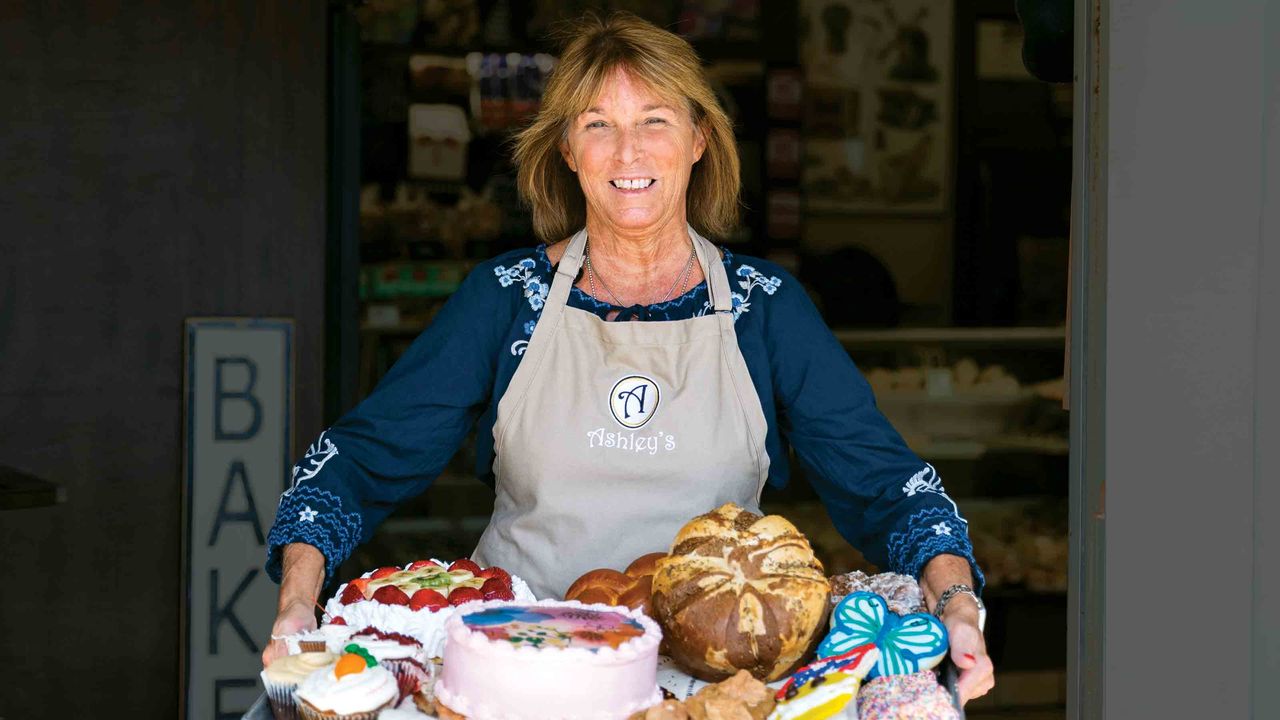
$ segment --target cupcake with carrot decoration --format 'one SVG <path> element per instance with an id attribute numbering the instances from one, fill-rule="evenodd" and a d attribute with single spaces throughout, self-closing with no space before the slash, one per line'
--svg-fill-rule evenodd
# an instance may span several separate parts
<path id="1" fill-rule="evenodd" d="M 395 706 L 400 694 L 396 677 L 384 667 L 380 666 L 375 658 L 360 645 L 352 643 L 346 646 L 344 653 L 333 666 L 313 672 L 299 685 L 295 693 L 299 715 L 305 720 L 374 720 L 380 711 Z"/>

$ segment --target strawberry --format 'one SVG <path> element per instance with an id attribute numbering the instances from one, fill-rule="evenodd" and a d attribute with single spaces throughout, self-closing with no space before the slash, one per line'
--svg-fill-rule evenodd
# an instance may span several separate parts
<path id="1" fill-rule="evenodd" d="M 512 582 L 510 574 L 503 569 L 497 566 L 491 566 L 480 571 L 477 576 L 487 579 L 492 579 L 496 578 L 501 580 L 506 587 L 511 588 Z"/>
<path id="2" fill-rule="evenodd" d="M 347 585 L 355 587 L 363 594 L 367 594 L 367 587 L 370 581 L 370 578 L 357 578 L 350 581 Z"/>
<path id="3" fill-rule="evenodd" d="M 363 601 L 366 599 L 360 588 L 353 584 L 349 583 L 341 594 L 339 599 L 341 604 L 350 604 Z"/>
<path id="4" fill-rule="evenodd" d="M 475 588 L 465 587 L 457 587 L 448 595 L 448 601 L 450 605 L 457 606 L 467 602 L 476 601 L 485 599 L 483 593 L 479 590 Z"/>
<path id="5" fill-rule="evenodd" d="M 370 575 L 369 580 L 376 580 L 388 576 L 400 571 L 399 568 L 393 567 L 381 567 L 376 570 Z"/>
<path id="6" fill-rule="evenodd" d="M 431 560 L 419 560 L 410 564 L 407 569 L 411 571 L 420 569 L 426 567 L 434 566 L 435 567 L 443 567 L 441 564 Z"/>
<path id="7" fill-rule="evenodd" d="M 457 560 L 450 565 L 448 569 L 449 571 L 460 570 L 465 570 L 470 572 L 474 575 L 479 575 L 481 568 L 476 563 L 469 559 L 464 558 Z"/>
<path id="8" fill-rule="evenodd" d="M 514 596 L 511 587 L 503 582 L 501 578 L 494 577 L 486 580 L 481 587 L 480 590 L 485 600 L 513 600 Z"/>
<path id="9" fill-rule="evenodd" d="M 374 592 L 371 599 L 375 601 L 390 605 L 409 605 L 409 597 L 401 590 L 395 586 L 388 585 L 380 588 Z"/>
<path id="10" fill-rule="evenodd" d="M 344 618 L 340 616 L 333 618 L 329 624 L 334 625 L 346 626 L 347 624 Z"/>
<path id="11" fill-rule="evenodd" d="M 411 598 L 409 604 L 410 608 L 416 612 L 425 608 L 433 612 L 449 605 L 448 599 L 443 595 L 435 590 L 428 588 L 424 588 L 415 592 Z"/>

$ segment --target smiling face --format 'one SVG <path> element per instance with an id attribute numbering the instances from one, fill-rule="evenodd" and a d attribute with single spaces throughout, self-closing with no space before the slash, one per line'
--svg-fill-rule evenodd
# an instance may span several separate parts
<path id="1" fill-rule="evenodd" d="M 700 159 L 707 143 L 684 103 L 673 104 L 619 69 L 606 80 L 592 106 L 571 121 L 560 149 L 569 168 L 576 173 L 587 202 L 588 224 L 600 223 L 620 234 L 655 233 L 674 224 L 684 225 L 686 193 L 693 165 Z"/>

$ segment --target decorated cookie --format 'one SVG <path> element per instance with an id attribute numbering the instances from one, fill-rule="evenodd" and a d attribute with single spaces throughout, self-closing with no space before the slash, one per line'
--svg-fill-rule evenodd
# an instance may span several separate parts
<path id="1" fill-rule="evenodd" d="M 873 644 L 866 644 L 846 653 L 818 660 L 802 668 L 792 675 L 775 695 L 779 703 L 768 720 L 824 720 L 837 717 L 845 717 L 857 707 L 850 702 L 857 696 L 861 681 L 876 664 L 879 652 Z"/>
<path id="2" fill-rule="evenodd" d="M 781 702 L 794 698 L 803 687 L 820 678 L 833 673 L 844 673 L 865 678 L 875 665 L 879 657 L 879 652 L 874 645 L 869 643 L 858 647 L 846 653 L 816 660 L 796 671 L 782 686 L 776 693 L 776 699 Z"/>
<path id="3" fill-rule="evenodd" d="M 885 600 L 877 595 L 869 592 L 854 592 L 838 604 L 834 613 L 832 629 L 818 647 L 818 657 L 823 659 L 846 653 L 872 642 L 879 652 L 878 660 L 868 675 L 868 679 L 888 675 L 909 674 L 935 667 L 945 656 L 948 646 L 947 631 L 939 620 L 925 613 L 916 613 L 900 616 L 890 611 Z"/>
<path id="4" fill-rule="evenodd" d="M 847 710 L 857 709 L 854 701 L 858 694 L 862 678 L 859 673 L 834 671 L 819 675 L 797 689 L 791 697 L 780 702 L 769 716 L 767 720 L 826 720 L 839 716 L 844 717 Z"/>

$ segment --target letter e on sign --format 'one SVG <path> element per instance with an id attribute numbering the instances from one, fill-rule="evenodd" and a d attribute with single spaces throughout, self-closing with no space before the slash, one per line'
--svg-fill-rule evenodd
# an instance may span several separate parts
<path id="1" fill-rule="evenodd" d="M 183 685 L 182 716 L 193 719 L 241 717 L 262 689 L 256 673 L 260 668 L 261 643 L 268 637 L 275 609 L 275 587 L 262 570 L 266 552 L 264 530 L 270 526 L 280 493 L 288 486 L 292 464 L 293 363 L 294 322 L 286 319 L 225 318 L 192 318 L 185 325 L 183 528 L 183 576 L 181 681 Z"/>

